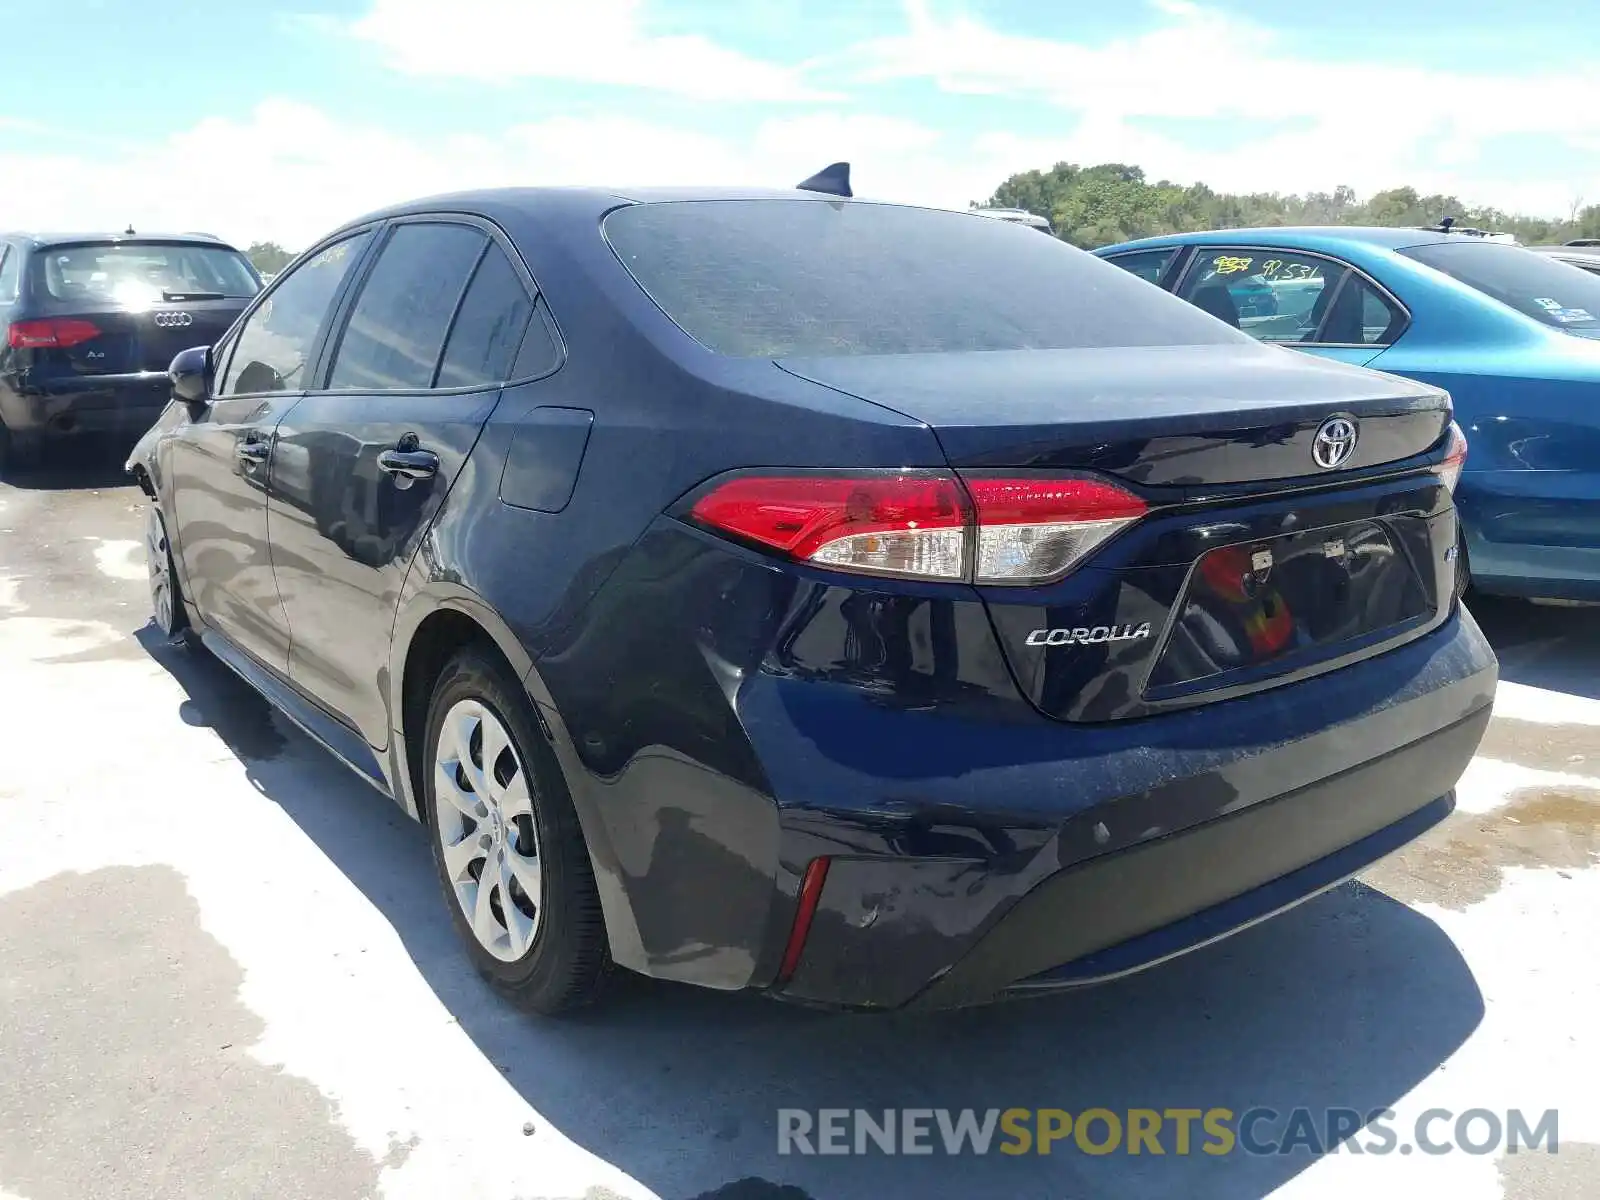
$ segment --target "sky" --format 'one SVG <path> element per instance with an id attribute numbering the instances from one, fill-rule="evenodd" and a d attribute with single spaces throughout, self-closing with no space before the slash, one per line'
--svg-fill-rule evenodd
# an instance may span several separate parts
<path id="1" fill-rule="evenodd" d="M 857 194 L 955 208 L 986 199 L 1009 174 L 1061 161 L 1137 163 L 1149 176 L 1234 190 L 1295 192 L 1349 185 L 1362 195 L 1404 183 L 1527 214 L 1564 216 L 1578 203 L 1600 203 L 1600 73 L 1593 69 L 1600 0 L 1349 0 L 1309 5 L 1270 0 L 290 0 L 0 0 L 0 228 L 205 229 L 242 244 L 269 239 L 297 249 L 344 221 L 392 202 L 463 187 L 556 184 L 747 184 L 788 187 L 835 159 L 850 160 Z"/>

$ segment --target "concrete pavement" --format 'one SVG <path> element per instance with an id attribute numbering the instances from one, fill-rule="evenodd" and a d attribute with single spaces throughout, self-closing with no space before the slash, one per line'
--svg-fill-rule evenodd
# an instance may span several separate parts
<path id="1" fill-rule="evenodd" d="M 717 1197 L 728 1200 L 1074 1196 L 1563 1198 L 1600 1195 L 1600 955 L 1600 613 L 1484 604 L 1478 613 L 1502 651 L 1505 680 L 1494 725 L 1449 823 L 1356 883 L 1184 961 L 1081 995 L 932 1018 L 825 1016 L 746 998 L 632 980 L 601 1010 L 558 1023 L 518 1016 L 480 985 L 453 940 L 420 828 L 289 727 L 214 660 L 160 643 L 146 624 L 140 498 L 109 461 L 0 486 L 0 1199 L 356 1197 Z M 777 1154 L 778 1108 L 968 1108 L 1393 1108 L 1401 1128 L 1426 1109 L 1560 1110 L 1560 1154 L 1086 1155 L 1061 1145 L 1051 1156 L 801 1157 Z"/>

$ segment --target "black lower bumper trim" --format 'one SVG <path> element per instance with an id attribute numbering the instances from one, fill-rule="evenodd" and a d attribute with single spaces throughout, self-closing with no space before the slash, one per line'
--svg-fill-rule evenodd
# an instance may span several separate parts
<path id="1" fill-rule="evenodd" d="M 1077 988 L 1112 980 L 1156 965 L 1209 944 L 1280 913 L 1339 885 L 1360 871 L 1412 841 L 1445 819 L 1455 808 L 1453 792 L 1372 835 L 1285 876 L 1183 920 L 1013 984 L 1005 992 L 1009 995 L 1031 995 Z"/>
<path id="2" fill-rule="evenodd" d="M 1459 721 L 1384 756 L 1298 790 L 1192 829 L 1098 858 L 1050 877 L 1014 904 L 957 963 L 911 1000 L 912 1009 L 950 1008 L 991 1001 L 1023 981 L 1081 968 L 1093 958 L 1148 936 L 1167 935 L 1171 940 L 1168 951 L 1149 958 L 1155 942 L 1145 949 L 1146 965 L 1225 935 L 1220 918 L 1231 911 L 1243 926 L 1318 892 L 1352 872 L 1332 859 L 1388 832 L 1396 849 L 1448 812 L 1453 788 L 1480 742 L 1492 713 L 1487 705 Z M 1268 907 L 1253 916 L 1249 895 L 1282 881 L 1279 893 L 1263 892 L 1254 902 Z M 1292 878 L 1301 871 L 1302 895 L 1294 898 Z M 1337 876 L 1319 884 L 1317 867 Z M 1140 952 L 1131 946 L 1124 950 L 1131 964 Z M 1182 925 L 1197 921 L 1187 939 Z"/>

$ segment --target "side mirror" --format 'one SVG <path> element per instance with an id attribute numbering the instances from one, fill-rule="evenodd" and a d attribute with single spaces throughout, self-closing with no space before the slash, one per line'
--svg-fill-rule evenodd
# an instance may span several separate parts
<path id="1" fill-rule="evenodd" d="M 211 349 L 208 345 L 184 350 L 175 356 L 170 365 L 168 372 L 174 396 L 193 408 L 209 404 L 212 392 L 212 364 Z"/>

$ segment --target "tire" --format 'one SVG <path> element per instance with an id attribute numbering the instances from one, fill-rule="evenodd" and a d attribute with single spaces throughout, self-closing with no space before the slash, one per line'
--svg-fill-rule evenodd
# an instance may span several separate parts
<path id="1" fill-rule="evenodd" d="M 189 618 L 186 603 L 175 568 L 163 516 L 158 503 L 152 500 L 148 510 L 145 534 L 145 550 L 152 610 L 152 622 L 167 640 L 190 645 L 195 639 L 195 632 Z"/>
<path id="2" fill-rule="evenodd" d="M 34 433 L 16 434 L 0 421 L 0 473 L 9 476 L 36 468 L 39 464 L 41 456 L 41 440 Z"/>
<path id="3" fill-rule="evenodd" d="M 554 753 L 535 727 L 532 710 L 519 681 L 485 651 L 468 648 L 449 661 L 434 685 L 421 757 L 427 822 L 440 887 L 454 924 L 476 969 L 495 989 L 522 1009 L 551 1016 L 593 1003 L 610 969 L 604 923 L 585 840 Z M 483 757 L 486 745 L 492 758 L 486 771 Z"/>

